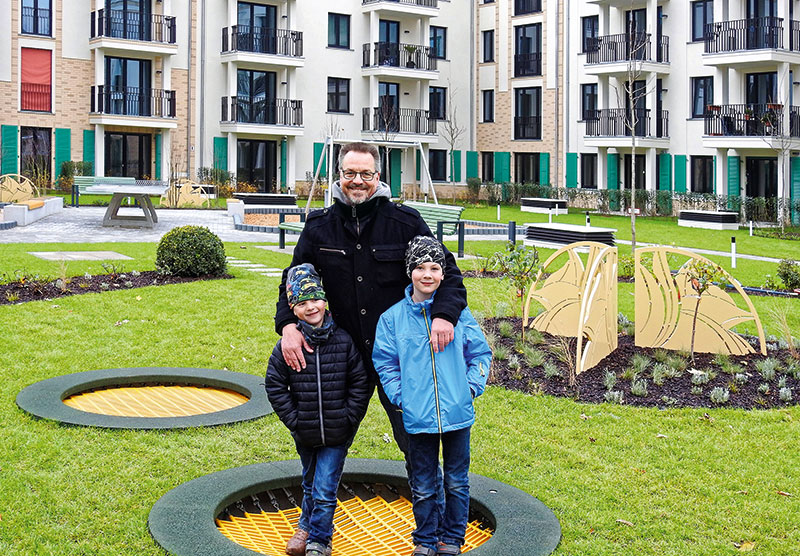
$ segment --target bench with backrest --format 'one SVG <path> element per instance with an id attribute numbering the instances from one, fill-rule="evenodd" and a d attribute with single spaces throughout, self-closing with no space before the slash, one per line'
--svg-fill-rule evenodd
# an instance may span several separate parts
<path id="1" fill-rule="evenodd" d="M 300 214 L 301 221 L 297 222 L 297 221 L 288 222 L 284 221 L 285 215 L 283 212 L 279 216 L 280 220 L 278 228 L 279 228 L 279 249 L 285 249 L 285 236 L 287 231 L 290 232 L 300 234 L 304 229 L 306 213 L 304 212 Z"/>
<path id="2" fill-rule="evenodd" d="M 452 235 L 456 233 L 464 207 L 458 206 L 407 201 L 402 204 L 418 211 L 420 215 L 429 227 L 434 235 L 437 234 L 437 222 L 443 222 L 443 234 L 448 235 Z"/>
<path id="3" fill-rule="evenodd" d="M 72 203 L 76 207 L 79 203 L 79 196 L 87 193 L 86 188 L 98 185 L 137 185 L 137 179 L 130 177 L 114 177 L 92 176 L 74 176 L 73 180 Z"/>

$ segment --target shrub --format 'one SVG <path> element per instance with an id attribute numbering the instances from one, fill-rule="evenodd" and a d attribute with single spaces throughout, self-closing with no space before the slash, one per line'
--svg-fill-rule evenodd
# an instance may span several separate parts
<path id="1" fill-rule="evenodd" d="M 507 347 L 499 343 L 493 350 L 493 358 L 497 361 L 503 361 L 509 358 L 510 353 Z"/>
<path id="2" fill-rule="evenodd" d="M 618 404 L 620 405 L 624 403 L 624 394 L 620 391 L 609 391 L 604 394 L 604 398 L 606 402 L 614 404 Z"/>
<path id="3" fill-rule="evenodd" d="M 157 249 L 156 260 L 156 268 L 160 271 L 167 274 L 190 277 L 203 276 L 218 276 L 224 274 L 226 267 L 226 260 L 224 246 L 221 240 L 206 227 L 198 226 L 185 226 L 174 228 L 165 234 L 160 241 Z"/>
<path id="4" fill-rule="evenodd" d="M 631 387 L 631 394 L 638 397 L 646 397 L 648 394 L 647 381 L 643 379 L 637 379 L 632 382 Z"/>
<path id="5" fill-rule="evenodd" d="M 777 275 L 788 289 L 796 289 L 800 288 L 800 263 L 791 259 L 782 259 L 778 266 Z"/>
<path id="6" fill-rule="evenodd" d="M 612 390 L 615 385 L 616 385 L 617 379 L 615 372 L 610 370 L 606 369 L 603 376 L 603 382 L 604 386 L 608 391 Z"/>
<path id="7" fill-rule="evenodd" d="M 481 186 L 481 180 L 476 177 L 467 178 L 467 184 L 468 200 L 471 202 L 476 203 L 479 198 Z"/>
<path id="8" fill-rule="evenodd" d="M 634 257 L 626 255 L 621 255 L 618 259 L 618 276 L 621 278 L 630 278 L 634 277 L 635 264 Z"/>
<path id="9" fill-rule="evenodd" d="M 671 378 L 672 373 L 670 367 L 665 363 L 656 363 L 652 369 L 652 376 L 654 384 L 661 386 L 664 384 L 666 378 Z"/>
<path id="10" fill-rule="evenodd" d="M 543 366 L 543 370 L 545 377 L 549 379 L 562 376 L 562 372 L 555 364 L 550 361 L 546 361 Z"/>
<path id="11" fill-rule="evenodd" d="M 515 333 L 513 324 L 509 321 L 501 321 L 498 325 L 497 331 L 502 338 L 509 338 L 513 337 Z"/>
<path id="12" fill-rule="evenodd" d="M 789 387 L 785 387 L 780 389 L 779 393 L 779 397 L 782 402 L 787 403 L 791 402 L 793 397 L 792 395 L 792 391 Z"/>
<path id="13" fill-rule="evenodd" d="M 530 346 L 524 346 L 522 350 L 522 354 L 528 367 L 533 368 L 538 367 L 543 365 L 545 361 L 545 354 L 541 350 L 534 348 Z"/>
<path id="14" fill-rule="evenodd" d="M 780 365 L 780 362 L 776 359 L 771 357 L 756 362 L 755 365 L 757 369 L 765 381 L 769 382 L 775 378 L 776 372 Z"/>
<path id="15" fill-rule="evenodd" d="M 710 393 L 710 399 L 712 403 L 719 405 L 726 403 L 729 399 L 729 392 L 727 389 L 720 387 L 714 387 Z"/>

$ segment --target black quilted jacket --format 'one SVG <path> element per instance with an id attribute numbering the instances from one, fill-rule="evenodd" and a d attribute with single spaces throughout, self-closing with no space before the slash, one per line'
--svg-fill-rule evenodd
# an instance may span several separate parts
<path id="1" fill-rule="evenodd" d="M 276 345 L 269 360 L 265 386 L 270 403 L 278 416 L 301 444 L 310 447 L 339 445 L 351 440 L 366 412 L 371 392 L 366 370 L 351 338 L 346 331 L 333 324 L 333 329 L 327 341 L 316 346 L 313 353 L 305 352 L 306 368 L 299 372 L 294 371 L 285 363 L 281 350 L 281 341 Z"/>

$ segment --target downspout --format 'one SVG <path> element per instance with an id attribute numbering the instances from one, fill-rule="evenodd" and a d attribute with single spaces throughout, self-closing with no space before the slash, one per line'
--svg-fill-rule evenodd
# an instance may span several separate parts
<path id="1" fill-rule="evenodd" d="M 204 97 L 205 89 L 206 49 L 206 0 L 201 0 L 200 54 L 200 62 L 199 66 L 200 70 L 198 92 L 198 107 L 205 107 Z M 205 120 L 205 111 L 200 108 L 198 116 L 198 124 L 199 128 L 198 139 L 198 167 L 201 168 L 205 166 L 204 159 Z"/>
<path id="2" fill-rule="evenodd" d="M 188 18 L 187 22 L 188 28 L 188 49 L 187 72 L 187 106 L 186 157 L 186 177 L 190 179 L 191 155 L 191 149 L 192 105 L 192 52 L 193 30 L 192 20 L 193 14 L 192 8 L 193 0 L 189 0 L 188 5 Z"/>

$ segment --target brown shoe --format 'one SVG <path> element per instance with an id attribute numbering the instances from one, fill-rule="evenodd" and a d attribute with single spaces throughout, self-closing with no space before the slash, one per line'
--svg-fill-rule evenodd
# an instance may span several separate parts
<path id="1" fill-rule="evenodd" d="M 287 543 L 285 551 L 288 556 L 305 556 L 306 552 L 306 543 L 309 533 L 306 531 L 301 529 L 297 529 L 294 534 Z"/>

